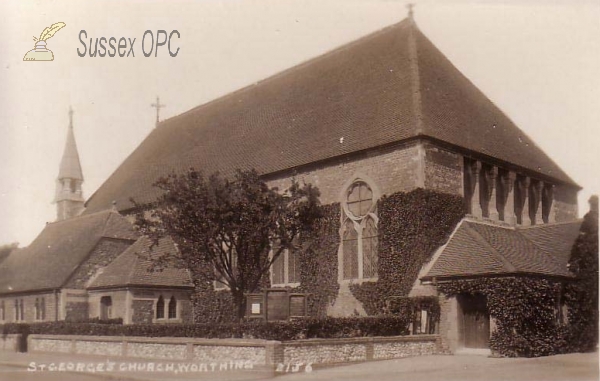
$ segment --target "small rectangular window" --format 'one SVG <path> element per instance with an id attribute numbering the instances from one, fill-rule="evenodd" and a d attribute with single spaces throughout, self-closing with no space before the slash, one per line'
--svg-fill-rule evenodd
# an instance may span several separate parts
<path id="1" fill-rule="evenodd" d="M 272 285 L 281 285 L 285 284 L 285 250 L 276 258 L 272 265 L 271 272 L 272 270 Z M 278 248 L 274 248 L 275 252 Z"/>
<path id="2" fill-rule="evenodd" d="M 271 265 L 271 284 L 274 286 L 278 286 L 297 285 L 300 281 L 300 257 L 298 252 L 294 250 L 289 250 L 285 249 L 280 254 Z M 275 252 L 278 248 L 274 248 Z M 273 255 L 272 251 L 271 255 Z"/>

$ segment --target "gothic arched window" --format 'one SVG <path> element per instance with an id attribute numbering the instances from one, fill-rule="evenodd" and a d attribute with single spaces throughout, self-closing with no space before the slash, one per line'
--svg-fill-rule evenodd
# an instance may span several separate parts
<path id="1" fill-rule="evenodd" d="M 370 216 L 365 219 L 366 223 L 363 229 L 362 239 L 363 257 L 363 278 L 372 278 L 377 276 L 377 266 L 378 260 L 377 251 L 378 243 L 377 228 L 374 219 Z"/>
<path id="2" fill-rule="evenodd" d="M 376 201 L 372 189 L 366 182 L 359 180 L 352 183 L 345 194 L 346 198 L 343 204 L 343 226 L 342 243 L 343 279 L 369 279 L 376 278 L 378 273 L 378 231 L 377 227 L 378 219 L 376 213 Z"/>
<path id="3" fill-rule="evenodd" d="M 169 319 L 173 319 L 177 318 L 177 302 L 173 295 L 169 301 L 168 308 L 168 317 Z"/>
<path id="4" fill-rule="evenodd" d="M 159 296 L 156 306 L 156 319 L 164 319 L 165 316 L 164 311 L 165 304 L 163 296 L 161 296 L 163 295 Z"/>
<path id="5" fill-rule="evenodd" d="M 343 247 L 343 275 L 344 279 L 354 279 L 358 278 L 358 234 L 352 221 L 349 218 L 344 224 Z"/>

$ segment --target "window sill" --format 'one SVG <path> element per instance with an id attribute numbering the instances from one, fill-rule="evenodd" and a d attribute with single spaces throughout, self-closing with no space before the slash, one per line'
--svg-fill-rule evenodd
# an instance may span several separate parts
<path id="1" fill-rule="evenodd" d="M 298 283 L 286 283 L 276 284 L 272 284 L 271 287 L 276 288 L 284 288 L 286 287 L 295 288 L 300 286 L 300 282 L 296 282 Z"/>
<path id="2" fill-rule="evenodd" d="M 346 285 L 358 284 L 369 283 L 369 282 L 373 283 L 378 281 L 378 277 L 373 277 L 375 278 L 366 278 L 358 279 L 360 278 L 350 279 L 342 279 L 340 282 L 340 284 L 348 284 Z"/>
<path id="3" fill-rule="evenodd" d="M 181 318 L 161 318 L 159 319 L 154 319 L 153 318 L 152 323 L 157 324 L 178 324 L 183 323 L 183 322 Z"/>

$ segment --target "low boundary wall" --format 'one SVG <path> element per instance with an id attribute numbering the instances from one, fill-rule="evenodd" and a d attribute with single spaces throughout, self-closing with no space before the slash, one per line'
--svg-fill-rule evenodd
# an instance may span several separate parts
<path id="1" fill-rule="evenodd" d="M 0 334 L 0 350 L 10 351 L 15 352 L 19 352 L 20 350 L 21 334 Z"/>
<path id="2" fill-rule="evenodd" d="M 33 334 L 28 336 L 28 351 L 33 352 L 44 352 L 124 357 L 150 359 L 201 362 L 199 363 L 250 362 L 254 365 L 279 366 L 283 364 L 332 364 L 398 358 L 439 353 L 440 349 L 439 335 L 426 335 L 383 337 L 372 337 L 341 339 L 310 339 L 290 341 L 275 341 L 246 339 L 158 338 L 136 337 L 51 335 Z"/>

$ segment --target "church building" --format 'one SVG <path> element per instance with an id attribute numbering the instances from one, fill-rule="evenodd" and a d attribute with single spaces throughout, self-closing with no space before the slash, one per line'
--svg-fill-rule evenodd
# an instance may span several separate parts
<path id="1" fill-rule="evenodd" d="M 486 311 L 485 302 L 473 296 L 445 298 L 435 286 L 449 280 L 487 277 L 528 276 L 568 280 L 571 276 L 566 265 L 579 228 L 577 197 L 580 187 L 432 44 L 409 16 L 404 20 L 261 81 L 159 123 L 147 137 L 85 203 L 81 192 L 82 176 L 71 121 L 57 185 L 58 221 L 49 224 L 29 247 L 12 252 L 0 265 L 0 320 L 5 321 L 29 321 L 98 318 L 122 318 L 125 323 L 220 321 L 227 312 L 227 292 L 217 283 L 195 285 L 186 270 L 171 268 L 161 272 L 147 272 L 154 254 L 177 249 L 167 238 L 157 250 L 149 250 L 149 243 L 131 228 L 133 202 L 147 204 L 159 197 L 159 189 L 152 185 L 158 178 L 193 167 L 209 174 L 217 171 L 226 176 L 238 169 L 255 169 L 271 186 L 286 190 L 292 178 L 316 185 L 321 193 L 321 203 L 329 208 L 333 222 L 326 238 L 310 255 L 286 252 L 273 266 L 270 291 L 280 289 L 291 295 L 306 295 L 304 312 L 309 315 L 350 316 L 383 313 L 395 297 L 440 297 L 439 321 L 413 325 L 412 333 L 439 333 L 450 352 L 462 347 L 486 347 L 495 323 Z M 408 214 L 427 217 L 432 225 L 438 219 L 427 200 L 441 199 L 459 203 L 460 215 L 440 228 L 445 237 L 408 267 L 398 256 L 405 249 L 390 231 L 412 237 L 403 230 L 406 216 L 392 213 L 391 201 L 412 199 L 419 200 Z M 369 304 L 366 292 L 384 289 L 393 290 L 377 296 L 379 304 Z M 434 242 L 431 231 L 419 231 L 423 242 Z M 318 274 L 309 264 L 318 260 Z"/>

